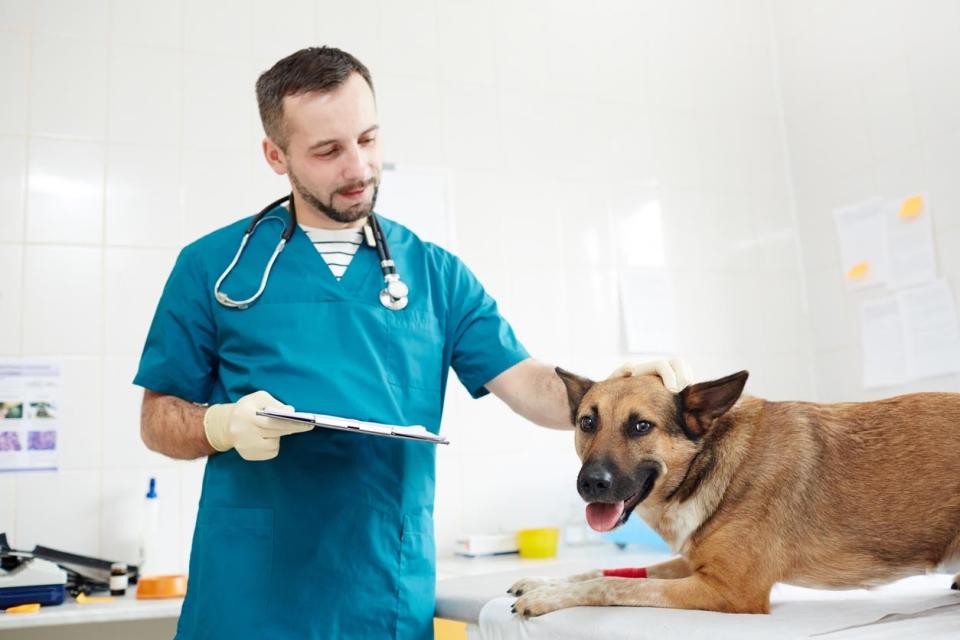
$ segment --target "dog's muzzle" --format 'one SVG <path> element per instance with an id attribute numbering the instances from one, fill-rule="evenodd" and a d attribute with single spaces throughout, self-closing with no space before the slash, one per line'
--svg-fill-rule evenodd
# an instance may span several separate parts
<path id="1" fill-rule="evenodd" d="M 583 466 L 578 477 L 578 490 L 582 498 L 588 502 L 586 517 L 591 527 L 597 530 L 606 531 L 621 525 L 628 519 L 634 508 L 650 494 L 659 475 L 659 465 L 652 461 L 641 462 L 632 475 L 623 474 L 615 465 L 607 461 L 595 461 Z"/>

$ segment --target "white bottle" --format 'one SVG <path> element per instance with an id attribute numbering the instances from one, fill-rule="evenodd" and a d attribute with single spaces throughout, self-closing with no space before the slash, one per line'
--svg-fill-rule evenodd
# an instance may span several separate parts
<path id="1" fill-rule="evenodd" d="M 151 476 L 148 491 L 145 497 L 143 526 L 141 534 L 139 576 L 158 575 L 158 565 L 161 561 L 160 555 L 160 536 L 159 525 L 160 507 L 158 495 L 156 491 L 156 479 Z"/>

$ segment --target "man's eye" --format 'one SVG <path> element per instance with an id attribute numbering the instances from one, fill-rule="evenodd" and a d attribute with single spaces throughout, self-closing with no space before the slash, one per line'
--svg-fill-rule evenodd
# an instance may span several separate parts
<path id="1" fill-rule="evenodd" d="M 360 144 L 365 146 L 375 142 L 376 138 L 368 138 L 362 139 L 360 140 Z"/>
<path id="2" fill-rule="evenodd" d="M 593 431 L 595 428 L 595 422 L 593 417 L 589 415 L 581 416 L 580 423 L 580 428 L 584 431 Z"/>

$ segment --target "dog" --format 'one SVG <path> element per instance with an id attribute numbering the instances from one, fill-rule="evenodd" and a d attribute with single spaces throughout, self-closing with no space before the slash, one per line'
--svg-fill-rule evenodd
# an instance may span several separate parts
<path id="1" fill-rule="evenodd" d="M 623 524 L 634 511 L 666 540 L 679 557 L 651 567 L 616 571 L 595 571 L 566 578 L 518 580 L 507 592 L 517 597 L 512 612 L 528 617 L 572 606 L 647 606 L 738 613 L 768 613 L 770 589 L 777 581 L 807 587 L 835 589 L 868 587 L 929 571 L 960 568 L 960 393 L 916 393 L 873 402 L 832 404 L 774 402 L 742 394 L 748 371 L 688 386 L 679 393 L 670 393 L 656 375 L 628 376 L 596 382 L 556 368 L 567 390 L 577 453 L 583 463 L 577 479 L 579 495 L 587 502 L 586 517 L 593 530 L 607 531 Z M 960 588 L 960 574 L 951 587 Z"/>

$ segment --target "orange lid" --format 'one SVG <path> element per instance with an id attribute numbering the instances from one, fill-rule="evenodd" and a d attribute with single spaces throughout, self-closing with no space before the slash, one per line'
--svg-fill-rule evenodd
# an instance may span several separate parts
<path id="1" fill-rule="evenodd" d="M 142 577 L 138 579 L 136 594 L 137 599 L 155 599 L 184 597 L 186 592 L 187 579 L 185 575 L 166 575 L 164 576 L 154 576 Z"/>

